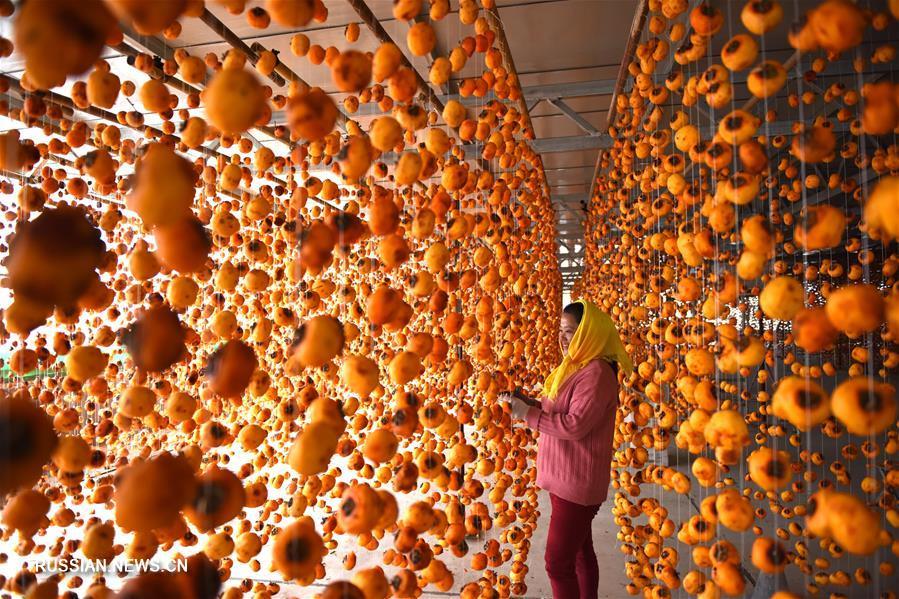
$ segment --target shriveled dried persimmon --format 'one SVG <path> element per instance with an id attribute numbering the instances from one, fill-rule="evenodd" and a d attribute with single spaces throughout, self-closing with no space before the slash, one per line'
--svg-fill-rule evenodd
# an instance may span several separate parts
<path id="1" fill-rule="evenodd" d="M 766 576 L 815 563 L 820 571 L 805 592 L 818 592 L 832 584 L 869 584 L 864 566 L 855 579 L 830 565 L 831 556 L 869 551 L 880 534 L 872 519 L 871 476 L 862 485 L 847 473 L 852 469 L 864 477 L 857 447 L 814 449 L 817 442 L 866 434 L 874 445 L 895 447 L 893 315 L 895 275 L 892 241 L 895 165 L 896 145 L 889 140 L 877 162 L 856 159 L 867 137 L 895 129 L 895 78 L 874 76 L 864 59 L 853 63 L 854 79 L 823 88 L 790 76 L 795 63 L 768 50 L 778 37 L 796 49 L 812 75 L 839 77 L 839 58 L 887 30 L 895 37 L 896 25 L 881 2 L 870 14 L 843 0 L 817 2 L 792 15 L 781 1 L 748 0 L 726 15 L 705 3 L 649 2 L 646 28 L 628 64 L 627 82 L 610 115 L 611 148 L 600 152 L 595 189 L 587 217 L 587 269 L 574 291 L 608 308 L 639 357 L 635 376 L 622 383 L 613 478 L 622 551 L 630 557 L 628 593 L 662 597 L 681 585 L 691 595 L 741 594 L 746 584 L 740 569 L 749 561 Z M 670 507 L 690 484 L 688 474 L 717 492 L 716 500 L 700 502 L 698 517 L 659 517 L 652 507 L 658 492 Z M 724 550 L 721 527 L 758 534 L 750 556 Z M 649 450 L 665 452 L 671 441 L 690 454 L 690 466 L 660 467 Z M 670 536 L 695 548 L 672 574 L 660 553 L 676 545 Z M 663 81 L 674 107 L 657 88 L 656 62 L 668 56 L 676 65 Z M 866 533 L 846 541 L 846 530 L 868 521 Z M 668 22 L 689 11 L 690 39 L 682 22 Z M 822 538 L 814 548 L 800 537 L 809 533 Z M 785 19 L 796 19 L 789 31 L 780 30 Z M 835 512 L 825 508 L 830 497 L 837 497 Z M 722 48 L 721 56 L 707 54 L 712 46 Z M 791 520 L 807 515 L 805 527 Z"/>

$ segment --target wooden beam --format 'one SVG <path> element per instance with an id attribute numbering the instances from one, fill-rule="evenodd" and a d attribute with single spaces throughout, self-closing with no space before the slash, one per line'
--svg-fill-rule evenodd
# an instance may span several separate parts
<path id="1" fill-rule="evenodd" d="M 383 43 L 395 43 L 374 14 L 363 0 L 346 0 L 357 14 L 379 41 Z M 419 72 L 411 63 L 402 49 L 403 44 L 396 44 L 399 49 L 402 63 L 414 73 L 418 86 L 428 103 L 442 113 L 445 105 L 431 87 L 428 82 L 424 80 Z M 475 162 L 485 171 L 492 173 L 491 165 L 482 158 L 478 157 Z M 458 129 L 453 130 L 458 136 Z"/>
<path id="2" fill-rule="evenodd" d="M 259 59 L 259 54 L 252 49 L 212 13 L 207 8 L 203 12 L 200 16 L 200 20 L 221 37 L 225 41 L 234 48 L 244 53 L 250 62 L 255 66 Z M 268 77 L 272 82 L 280 87 L 284 87 L 287 83 L 284 78 L 276 72 L 272 72 Z"/>
<path id="3" fill-rule="evenodd" d="M 156 36 L 146 36 L 137 34 L 125 26 L 122 26 L 125 39 L 144 48 L 151 54 L 163 59 L 174 55 L 175 50 L 169 46 L 162 40 Z M 167 75 L 159 68 L 153 67 L 150 74 L 185 94 L 199 94 L 201 90 L 187 83 L 176 77 Z M 274 128 L 266 126 L 254 127 L 269 137 L 282 143 L 292 148 L 293 144 L 289 140 L 277 134 Z M 115 48 L 126 56 L 135 57 L 143 53 L 125 42 L 118 44 Z M 211 79 L 214 74 L 211 70 L 207 68 L 207 79 Z"/>
<path id="4" fill-rule="evenodd" d="M 628 65 L 635 52 L 647 20 L 649 5 L 649 0 L 641 0 L 636 8 L 627 45 L 619 67 L 615 89 L 612 96 L 607 119 L 607 128 L 612 126 L 617 112 L 617 98 L 622 93 L 628 74 Z M 603 153 L 599 152 L 589 186 L 588 207 L 592 200 L 600 168 L 600 158 Z"/>
<path id="5" fill-rule="evenodd" d="M 430 17 L 428 7 L 427 5 L 423 5 L 423 9 L 421 13 L 415 17 L 413 21 L 406 22 L 410 30 L 413 26 L 413 23 L 423 23 L 428 22 Z M 435 46 L 428 54 L 431 64 L 435 61 L 437 56 L 441 54 L 441 50 L 439 44 L 439 39 L 437 39 Z M 445 83 L 440 85 L 436 86 L 441 94 L 446 94 L 448 91 L 448 87 Z"/>
<path id="6" fill-rule="evenodd" d="M 70 108 L 72 110 L 92 115 L 117 126 L 128 128 L 143 135 L 145 130 L 149 130 L 159 137 L 166 135 L 163 131 L 148 125 L 138 128 L 119 122 L 115 114 L 98 107 L 92 106 L 81 108 L 74 104 L 71 99 L 52 91 L 32 92 L 54 104 Z M 30 92 L 23 89 L 19 80 L 0 73 L 0 77 L 9 85 L 9 91 L 24 100 Z M 229 163 L 231 158 L 214 150 L 201 146 L 195 150 L 209 158 L 222 159 Z M 329 202 L 313 197 L 308 199 L 333 209 L 340 210 L 337 206 Z M 288 183 L 276 177 L 271 178 L 274 183 L 289 187 Z M 176 139 L 176 135 L 171 135 Z"/>
<path id="7" fill-rule="evenodd" d="M 275 72 L 279 74 L 289 81 L 294 82 L 307 89 L 312 86 L 293 71 L 278 58 L 275 67 Z M 337 124 L 343 132 L 346 132 L 347 124 L 349 120 L 342 107 L 338 104 L 338 111 Z M 257 42 L 252 45 L 252 49 L 257 53 L 266 50 L 262 45 Z"/>
<path id="8" fill-rule="evenodd" d="M 431 88 L 428 82 L 424 80 L 419 72 L 409 60 L 403 50 L 403 44 L 397 44 L 388 33 L 371 10 L 363 0 L 346 0 L 365 24 L 380 42 L 385 43 L 394 43 L 400 50 L 403 65 L 412 70 L 415 75 L 419 90 L 423 93 L 427 102 L 436 107 L 439 112 L 443 112 L 444 104 L 437 95 Z"/>
<path id="9" fill-rule="evenodd" d="M 647 20 L 649 5 L 649 0 L 641 0 L 635 11 L 627 44 L 620 64 L 612 99 L 607 118 L 607 126 L 611 126 L 614 122 L 617 112 L 617 99 L 622 92 L 628 75 L 628 66 L 635 52 Z"/>
<path id="10" fill-rule="evenodd" d="M 505 64 L 507 71 L 514 76 L 518 96 L 517 100 L 519 109 L 525 120 L 525 130 L 523 135 L 526 139 L 534 140 L 536 136 L 533 126 L 527 101 L 522 91 L 519 77 L 504 29 L 502 21 L 498 13 L 498 9 L 495 7 L 485 11 L 485 17 L 496 36 L 496 44 Z M 538 157 L 538 165 L 547 199 L 551 199 L 551 190 L 543 170 L 542 157 Z"/>

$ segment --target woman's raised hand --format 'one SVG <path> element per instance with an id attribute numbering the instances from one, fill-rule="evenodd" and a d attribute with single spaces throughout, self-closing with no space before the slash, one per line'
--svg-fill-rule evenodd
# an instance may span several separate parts
<path id="1" fill-rule="evenodd" d="M 510 404 L 510 409 L 514 419 L 525 420 L 527 413 L 532 406 L 523 399 L 518 397 L 514 397 Z"/>
<path id="2" fill-rule="evenodd" d="M 515 393 L 504 392 L 499 394 L 498 399 L 509 404 L 509 410 L 513 418 L 519 420 L 524 420 L 529 409 L 534 405 L 532 400 Z"/>

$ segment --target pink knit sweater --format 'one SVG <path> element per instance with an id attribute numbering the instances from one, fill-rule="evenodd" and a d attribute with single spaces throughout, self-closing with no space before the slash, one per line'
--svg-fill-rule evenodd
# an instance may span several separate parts
<path id="1" fill-rule="evenodd" d="M 610 469 L 618 392 L 617 378 L 611 366 L 603 360 L 594 360 L 563 383 L 554 401 L 542 400 L 541 406 L 529 408 L 526 417 L 527 424 L 540 433 L 538 441 L 537 478 L 538 486 L 566 500 L 582 505 L 598 505 L 606 499 L 610 478 Z"/>

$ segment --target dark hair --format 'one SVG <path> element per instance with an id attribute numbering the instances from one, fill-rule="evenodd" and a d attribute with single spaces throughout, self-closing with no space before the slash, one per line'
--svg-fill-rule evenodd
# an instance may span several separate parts
<path id="1" fill-rule="evenodd" d="M 576 324 L 580 324 L 584 314 L 584 305 L 578 302 L 573 302 L 564 307 L 563 312 L 572 316 L 575 320 Z"/>
<path id="2" fill-rule="evenodd" d="M 569 304 L 563 308 L 563 313 L 567 314 L 573 317 L 578 326 L 580 324 L 584 314 L 584 305 L 579 302 L 575 302 Z M 610 365 L 617 377 L 619 369 L 619 364 L 615 360 L 606 359 L 606 362 Z"/>

